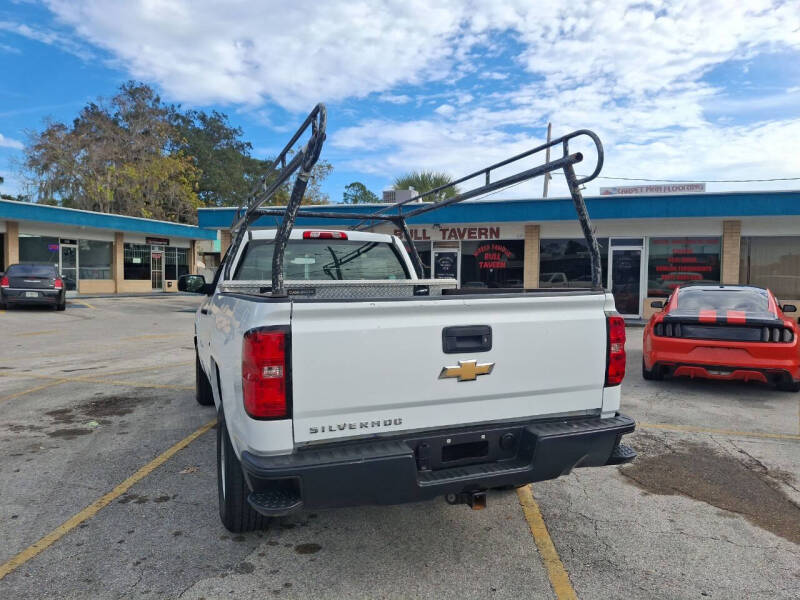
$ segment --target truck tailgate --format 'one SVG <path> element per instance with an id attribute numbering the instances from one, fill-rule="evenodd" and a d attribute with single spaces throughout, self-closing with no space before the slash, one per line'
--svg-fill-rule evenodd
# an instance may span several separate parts
<path id="1" fill-rule="evenodd" d="M 605 296 L 601 293 L 555 295 L 530 295 L 397 301 L 293 303 L 291 322 L 292 399 L 295 444 L 405 431 L 467 425 L 473 423 L 598 410 L 602 405 L 606 348 Z M 443 329 L 460 326 L 489 326 L 492 334 L 491 350 L 456 353 L 444 353 Z M 439 378 L 446 367 L 457 367 L 445 373 L 451 377 Z M 488 371 L 492 363 L 491 371 L 480 376 L 472 371 Z"/>

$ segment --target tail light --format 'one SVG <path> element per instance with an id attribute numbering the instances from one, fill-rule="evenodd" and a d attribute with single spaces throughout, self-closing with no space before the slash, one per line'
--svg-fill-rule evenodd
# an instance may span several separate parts
<path id="1" fill-rule="evenodd" d="M 346 233 L 341 231 L 304 231 L 303 234 L 303 239 L 332 239 L 347 240 L 348 238 Z"/>
<path id="2" fill-rule="evenodd" d="M 54 289 L 58 290 L 63 289 L 63 280 L 59 277 L 55 279 L 54 284 Z"/>
<path id="3" fill-rule="evenodd" d="M 0 280 L 0 287 L 5 288 L 9 288 L 10 286 L 9 278 L 7 276 L 3 276 Z"/>
<path id="4" fill-rule="evenodd" d="M 626 339 L 625 324 L 623 318 L 617 315 L 607 315 L 607 350 L 606 387 L 620 385 L 625 375 L 626 364 L 625 343 Z"/>
<path id="5" fill-rule="evenodd" d="M 245 410 L 250 417 L 258 419 L 280 419 L 289 417 L 289 407 L 287 399 L 287 332 L 273 329 L 255 329 L 245 333 L 242 354 L 242 380 L 244 404 Z"/>

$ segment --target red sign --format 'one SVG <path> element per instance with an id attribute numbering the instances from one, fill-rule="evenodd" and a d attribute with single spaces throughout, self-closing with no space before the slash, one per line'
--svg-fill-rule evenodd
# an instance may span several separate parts
<path id="1" fill-rule="evenodd" d="M 477 260 L 479 269 L 503 269 L 507 268 L 507 261 L 513 259 L 514 255 L 506 246 L 496 243 L 480 245 L 473 254 Z"/>

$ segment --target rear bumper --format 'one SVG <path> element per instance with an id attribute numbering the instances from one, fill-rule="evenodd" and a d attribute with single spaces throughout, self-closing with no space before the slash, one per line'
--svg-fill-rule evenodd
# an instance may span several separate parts
<path id="1" fill-rule="evenodd" d="M 768 343 L 756 342 L 748 343 L 724 342 L 708 340 L 663 338 L 651 336 L 645 345 L 645 361 L 650 370 L 660 369 L 667 374 L 714 379 L 728 379 L 762 381 L 790 378 L 800 381 L 800 342 L 796 339 L 790 343 Z"/>
<path id="2" fill-rule="evenodd" d="M 65 290 L 50 290 L 46 289 L 30 290 L 3 289 L 0 293 L 0 301 L 9 304 L 27 304 L 50 305 L 56 305 L 62 303 L 65 297 Z M 37 297 L 26 297 L 28 291 L 37 293 Z"/>
<path id="3" fill-rule="evenodd" d="M 777 368 L 764 368 L 749 366 L 717 364 L 666 363 L 656 362 L 654 368 L 660 370 L 662 374 L 674 377 L 683 377 L 730 381 L 738 381 L 749 382 L 753 381 L 772 384 L 793 382 L 798 380 L 796 367 L 791 369 Z"/>
<path id="4" fill-rule="evenodd" d="M 243 451 L 241 460 L 247 481 L 253 493 L 249 499 L 255 510 L 270 515 L 286 514 L 302 507 L 315 508 L 353 506 L 369 504 L 396 504 L 425 500 L 448 494 L 456 494 L 557 478 L 577 467 L 600 466 L 632 460 L 634 455 L 621 455 L 617 450 L 621 436 L 633 431 L 636 423 L 628 416 L 619 415 L 606 419 L 591 417 L 476 427 L 411 435 L 404 437 L 331 445 L 298 451 L 290 455 L 263 458 Z M 485 453 L 484 457 L 468 456 Z"/>

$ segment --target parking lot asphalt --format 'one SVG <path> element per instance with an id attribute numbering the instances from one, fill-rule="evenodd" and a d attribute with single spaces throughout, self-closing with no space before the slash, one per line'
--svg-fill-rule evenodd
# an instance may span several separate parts
<path id="1" fill-rule="evenodd" d="M 191 297 L 101 298 L 70 302 L 66 312 L 15 309 L 0 314 L 0 598 L 266 598 L 486 598 L 798 598 L 800 587 L 800 396 L 757 385 L 695 381 L 645 382 L 641 377 L 641 328 L 628 329 L 628 374 L 623 387 L 623 411 L 636 418 L 640 428 L 628 440 L 640 457 L 630 466 L 577 470 L 559 480 L 534 484 L 532 499 L 513 491 L 490 493 L 487 510 L 475 511 L 437 501 L 394 507 L 370 507 L 309 512 L 273 521 L 265 531 L 233 536 L 222 527 L 217 514 L 214 410 L 194 403 L 192 319 L 199 300 Z"/>

